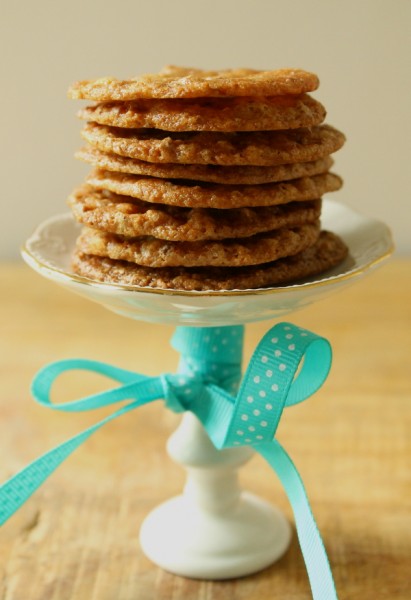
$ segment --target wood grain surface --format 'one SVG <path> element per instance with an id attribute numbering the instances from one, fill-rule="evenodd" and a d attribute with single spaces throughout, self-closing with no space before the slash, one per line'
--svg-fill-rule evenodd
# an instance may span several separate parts
<path id="1" fill-rule="evenodd" d="M 286 410 L 277 434 L 302 474 L 331 562 L 340 600 L 409 599 L 411 595 L 411 478 L 410 474 L 411 438 L 411 260 L 393 259 L 380 269 L 346 289 L 288 317 L 291 321 L 327 337 L 333 345 L 335 363 L 324 387 L 306 403 Z M 142 555 L 138 539 L 139 526 L 147 513 L 159 503 L 182 490 L 184 473 L 165 453 L 165 441 L 180 420 L 157 402 L 110 423 L 77 451 L 0 531 L 0 600 L 275 600 L 305 600 L 311 597 L 303 561 L 295 534 L 290 549 L 278 563 L 256 575 L 225 582 L 194 581 L 163 572 Z M 168 343 L 173 327 L 126 320 L 39 277 L 23 265 L 1 265 L 0 270 L 0 373 L 0 480 L 4 480 L 34 458 L 110 413 L 110 408 L 76 415 L 53 412 L 36 405 L 30 397 L 30 381 L 38 369 L 53 360 L 79 356 L 108 362 L 150 374 L 176 370 L 177 356 Z M 292 521 L 290 506 L 276 478 L 262 458 L 255 457 L 240 472 L 242 485 L 279 506 Z M 103 388 L 108 384 L 99 377 L 65 375 L 57 385 L 56 393 L 64 401 Z M 249 359 L 258 340 L 274 322 L 264 322 L 246 327 L 245 361 Z"/>

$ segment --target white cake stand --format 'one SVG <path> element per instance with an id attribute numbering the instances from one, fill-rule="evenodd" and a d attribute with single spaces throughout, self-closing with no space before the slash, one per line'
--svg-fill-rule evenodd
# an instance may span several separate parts
<path id="1" fill-rule="evenodd" d="M 151 512 L 143 523 L 140 534 L 142 549 L 149 558 L 168 571 L 188 577 L 210 579 L 226 579 L 254 573 L 273 563 L 284 553 L 290 543 L 291 531 L 289 523 L 275 507 L 238 487 L 237 469 L 252 456 L 250 448 L 216 450 L 196 416 L 188 412 L 183 416 L 179 427 L 169 440 L 167 448 L 171 457 L 187 469 L 187 482 L 182 494 L 167 501 Z M 326 200 L 323 205 L 322 226 L 339 234 L 349 246 L 349 256 L 340 266 L 323 276 L 296 285 L 255 290 L 216 292 L 183 292 L 98 283 L 71 273 L 70 258 L 80 229 L 69 213 L 54 217 L 41 224 L 22 249 L 23 258 L 34 269 L 42 275 L 94 301 L 123 316 L 158 323 L 172 323 L 178 326 L 215 327 L 219 328 L 276 318 L 305 306 L 355 281 L 390 255 L 393 250 L 391 235 L 385 224 L 366 217 L 334 201 Z"/>

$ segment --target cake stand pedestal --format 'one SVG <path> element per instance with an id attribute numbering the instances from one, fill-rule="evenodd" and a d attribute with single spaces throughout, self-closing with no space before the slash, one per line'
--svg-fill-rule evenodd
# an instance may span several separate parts
<path id="1" fill-rule="evenodd" d="M 150 513 L 143 523 L 140 536 L 142 548 L 146 555 L 163 568 L 177 574 L 195 578 L 222 579 L 242 576 L 261 570 L 277 560 L 287 550 L 291 535 L 290 525 L 281 512 L 266 502 L 238 488 L 237 469 L 252 456 L 252 450 L 243 447 L 216 450 L 203 427 L 194 415 L 188 412 L 184 414 L 180 425 L 167 444 L 169 455 L 187 470 L 187 481 L 182 495 L 167 501 Z M 355 280 L 391 254 L 393 246 L 389 230 L 383 223 L 365 217 L 334 201 L 325 201 L 323 207 L 323 228 L 333 230 L 342 237 L 349 247 L 349 256 L 344 263 L 324 276 L 296 285 L 268 289 L 218 292 L 183 292 L 98 283 L 73 274 L 70 268 L 70 258 L 80 229 L 70 215 L 61 215 L 44 222 L 25 244 L 22 253 L 27 263 L 42 275 L 124 316 L 147 321 L 205 328 L 219 328 L 227 330 L 244 323 L 276 318 L 305 306 Z M 203 375 L 212 377 L 205 365 Z"/>
<path id="2" fill-rule="evenodd" d="M 291 529 L 288 522 L 279 510 L 257 497 L 240 489 L 237 478 L 237 469 L 253 455 L 249 448 L 216 450 L 201 424 L 193 414 L 185 412 L 180 425 L 168 441 L 168 452 L 173 459 L 187 469 L 188 476 L 183 494 L 169 500 L 150 513 L 143 523 L 140 533 L 141 546 L 145 554 L 154 562 L 168 571 L 188 577 L 206 579 L 224 579 L 242 576 L 256 572 L 275 562 L 287 550 L 291 537 Z"/>

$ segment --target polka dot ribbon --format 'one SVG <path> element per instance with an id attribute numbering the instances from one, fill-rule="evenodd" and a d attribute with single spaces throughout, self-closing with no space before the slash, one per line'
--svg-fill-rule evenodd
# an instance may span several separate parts
<path id="1" fill-rule="evenodd" d="M 181 358 L 178 373 L 150 377 L 100 362 L 82 359 L 70 359 L 49 364 L 36 375 L 32 387 L 33 396 L 42 405 L 67 412 L 91 410 L 129 400 L 111 415 L 38 458 L 6 482 L 0 488 L 0 525 L 5 522 L 70 454 L 106 423 L 138 407 L 164 397 L 167 407 L 176 412 L 192 411 L 203 425 L 217 449 L 246 445 L 251 446 L 268 462 L 280 479 L 293 509 L 298 537 L 306 565 L 314 600 L 335 600 L 337 596 L 326 552 L 313 516 L 302 480 L 290 457 L 274 437 L 284 408 L 301 402 L 314 393 L 325 381 L 331 365 L 331 348 L 327 340 L 290 323 L 280 323 L 267 332 L 258 345 L 241 380 L 241 362 L 244 328 L 240 326 L 213 328 L 177 327 L 171 343 L 180 353 Z M 52 384 L 61 373 L 74 370 L 86 370 L 104 375 L 122 384 L 109 390 L 63 404 L 53 404 L 50 398 Z"/>

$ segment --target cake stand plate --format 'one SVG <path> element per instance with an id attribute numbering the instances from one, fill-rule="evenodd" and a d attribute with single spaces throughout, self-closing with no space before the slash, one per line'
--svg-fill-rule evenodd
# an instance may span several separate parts
<path id="1" fill-rule="evenodd" d="M 155 289 L 133 286 L 98 283 L 73 273 L 70 268 L 70 260 L 77 237 L 81 228 L 70 214 L 59 215 L 49 219 L 39 226 L 23 247 L 22 254 L 26 262 L 42 275 L 69 288 L 76 293 L 98 302 L 114 312 L 131 318 L 150 322 L 197 326 L 226 326 L 277 318 L 303 307 L 354 281 L 391 254 L 393 247 L 390 231 L 385 224 L 360 214 L 344 205 L 332 200 L 323 200 L 322 227 L 340 235 L 349 247 L 349 254 L 345 261 L 337 267 L 318 277 L 309 279 L 294 285 L 260 289 L 211 292 L 191 292 Z"/>

